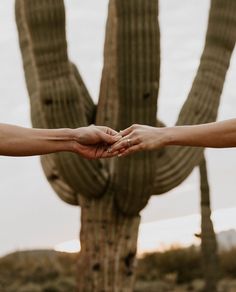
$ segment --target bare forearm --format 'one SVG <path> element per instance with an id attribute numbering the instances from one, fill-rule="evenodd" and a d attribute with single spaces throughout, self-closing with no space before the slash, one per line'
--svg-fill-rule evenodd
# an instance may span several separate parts
<path id="1" fill-rule="evenodd" d="M 69 129 L 36 129 L 26 128 L 10 125 L 4 124 L 0 124 L 0 155 L 13 156 L 24 156 L 39 155 L 62 151 L 72 151 L 73 135 L 73 130 Z"/>
<path id="2" fill-rule="evenodd" d="M 180 126 L 167 128 L 163 129 L 164 133 L 164 145 L 174 145 L 193 146 L 206 147 L 217 148 L 236 147 L 236 119 L 232 119 L 230 120 L 193 126 Z"/>

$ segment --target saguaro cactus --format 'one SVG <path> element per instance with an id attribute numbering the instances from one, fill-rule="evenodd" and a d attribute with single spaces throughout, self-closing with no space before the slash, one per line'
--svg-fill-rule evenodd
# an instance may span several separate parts
<path id="1" fill-rule="evenodd" d="M 63 0 L 16 0 L 16 18 L 25 74 L 31 105 L 32 126 L 53 128 L 62 127 L 77 127 L 95 123 L 109 126 L 116 129 L 122 129 L 134 123 L 140 123 L 152 125 L 160 125 L 156 118 L 156 110 L 159 82 L 160 60 L 160 40 L 158 18 L 158 2 L 154 0 L 110 0 L 109 4 L 104 53 L 104 63 L 98 107 L 95 106 L 78 71 L 68 58 L 65 28 L 65 14 Z M 139 213 L 146 205 L 151 195 L 164 193 L 181 183 L 201 161 L 203 149 L 193 148 L 172 147 L 157 152 L 139 153 L 126 158 L 103 161 L 89 161 L 73 154 L 63 153 L 42 157 L 42 165 L 49 182 L 62 199 L 73 204 L 80 204 L 82 210 L 81 249 L 78 264 L 78 290 L 87 292 L 106 291 L 119 291 L 126 292 L 133 291 L 136 247 L 139 222 Z M 226 73 L 228 68 L 236 37 L 236 0 L 212 0 L 205 46 L 198 71 L 188 98 L 181 111 L 177 124 L 193 124 L 215 120 Z"/>
<path id="2" fill-rule="evenodd" d="M 202 261 L 205 280 L 205 287 L 204 291 L 208 292 L 209 291 L 213 291 L 211 292 L 217 291 L 217 281 L 219 277 L 219 266 L 217 250 L 217 242 L 211 217 L 210 194 L 210 187 L 209 189 L 207 170 L 205 158 L 203 158 L 201 162 L 199 167 L 200 175 L 201 197 L 201 238 L 202 246 L 201 244 L 202 252 Z"/>

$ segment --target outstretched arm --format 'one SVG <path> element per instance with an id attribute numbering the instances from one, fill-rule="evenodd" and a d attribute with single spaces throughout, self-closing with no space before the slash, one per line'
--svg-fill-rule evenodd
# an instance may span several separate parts
<path id="1" fill-rule="evenodd" d="M 189 126 L 180 126 L 167 128 L 164 135 L 166 136 L 164 140 L 164 145 L 174 145 L 195 146 L 204 147 L 219 148 L 236 147 L 236 119 L 229 120 L 211 123 L 199 125 Z"/>
<path id="2" fill-rule="evenodd" d="M 170 145 L 195 146 L 198 147 L 224 148 L 229 147 L 236 147 L 236 119 L 232 119 L 230 120 L 198 125 L 169 127 L 163 128 L 158 128 L 142 125 L 134 125 L 120 132 L 123 138 L 114 145 L 109 148 L 109 152 L 111 153 L 119 151 L 121 157 L 141 150 L 151 150 Z"/>
<path id="3" fill-rule="evenodd" d="M 99 158 L 107 155 L 105 150 L 106 146 L 115 142 L 120 138 L 115 131 L 107 127 L 92 126 L 73 129 L 37 129 L 27 128 L 6 124 L 0 124 L 0 155 L 13 156 L 27 156 L 48 154 L 50 153 L 62 151 L 68 151 L 78 153 L 87 158 Z"/>

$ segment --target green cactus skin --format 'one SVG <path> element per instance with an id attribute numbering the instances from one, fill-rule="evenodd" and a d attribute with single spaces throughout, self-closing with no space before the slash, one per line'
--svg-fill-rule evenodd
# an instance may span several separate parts
<path id="1" fill-rule="evenodd" d="M 20 0 L 16 2 L 16 12 L 16 16 L 18 28 L 20 41 L 26 78 L 31 101 L 32 113 L 32 119 L 34 127 L 46 127 L 51 128 L 68 127 L 73 128 L 87 125 L 91 123 L 91 120 L 87 120 L 88 112 L 94 112 L 95 107 L 87 93 L 81 78 L 75 68 L 68 59 L 65 31 L 65 14 L 63 1 L 53 0 L 45 1 L 22 1 Z M 99 161 L 89 161 L 74 154 L 66 153 L 52 155 L 54 163 L 60 175 L 69 187 L 74 190 L 76 196 L 80 193 L 90 197 L 97 197 L 101 196 L 106 188 L 108 180 L 108 173 Z M 18 22 L 18 14 L 22 14 L 21 15 Z M 85 108 L 89 108 L 86 115 Z M 34 88 L 35 92 L 30 91 Z M 27 38 L 25 42 L 23 38 Z"/>
<path id="2" fill-rule="evenodd" d="M 217 242 L 211 217 L 210 195 L 210 191 L 208 182 L 207 169 L 205 158 L 203 158 L 199 166 L 200 176 L 201 200 L 201 240 L 202 244 L 201 245 L 202 253 L 203 267 L 205 282 L 205 286 L 204 291 L 209 292 L 207 291 L 216 292 L 217 290 L 217 284 L 219 276 L 219 261 L 217 251 Z"/>
<path id="3" fill-rule="evenodd" d="M 128 292 L 133 291 L 135 277 L 136 257 L 137 239 L 140 220 L 140 216 L 128 217 L 119 212 L 114 204 L 114 196 L 111 192 L 107 192 L 102 199 L 90 199 L 80 196 L 80 205 L 82 209 L 80 238 L 81 244 L 81 251 L 78 262 L 78 291 L 111 291 Z"/>
<path id="4" fill-rule="evenodd" d="M 197 73 L 188 97 L 180 113 L 177 123 L 177 125 L 187 125 L 205 123 L 215 121 L 217 114 L 220 99 L 226 75 L 230 62 L 231 55 L 235 46 L 236 34 L 236 1 L 232 0 L 212 0 L 210 10 L 208 27 L 206 37 L 205 46 Z M 157 161 L 155 184 L 154 190 L 155 194 L 161 194 L 167 192 L 181 183 L 192 171 L 194 167 L 198 165 L 204 149 L 189 147 L 169 147 L 159 153 Z"/>
<path id="5" fill-rule="evenodd" d="M 19 1 L 15 1 L 15 10 L 21 50 L 24 68 L 26 83 L 28 91 L 30 97 L 31 109 L 31 117 L 32 123 L 34 127 L 46 128 L 47 127 L 44 121 L 44 117 L 43 112 L 41 108 L 41 104 L 37 95 L 37 91 L 36 70 L 33 60 L 32 53 L 30 47 L 30 39 L 28 33 L 27 27 L 24 22 L 24 9 L 23 2 Z M 53 155 L 46 155 L 41 157 L 41 162 L 46 176 L 48 180 L 52 187 L 61 199 L 70 204 L 78 205 L 77 193 L 74 192 L 59 173 L 55 164 L 54 157 Z"/>
<path id="6" fill-rule="evenodd" d="M 160 51 L 158 16 L 158 4 L 156 0 L 135 0 L 130 1 L 122 0 L 116 1 L 110 1 L 104 53 L 104 67 L 103 71 L 96 123 L 108 125 L 118 130 L 123 129 L 134 123 L 156 125 L 157 98 L 159 85 Z M 152 187 L 155 173 L 155 153 L 139 153 L 126 158 L 113 161 L 113 171 L 111 173 L 110 183 L 115 192 L 115 200 L 118 207 L 124 214 L 135 215 L 146 205 L 152 191 Z M 134 195 L 137 200 L 133 201 Z"/>
<path id="7" fill-rule="evenodd" d="M 135 123 L 164 126 L 156 117 L 160 67 L 160 35 L 158 21 L 158 0 L 110 0 L 109 6 L 104 53 L 104 65 L 98 107 L 95 106 L 77 69 L 68 59 L 65 29 L 65 13 L 63 0 L 16 0 L 16 18 L 25 74 L 31 105 L 32 126 L 52 128 L 85 126 L 94 123 L 109 126 L 118 130 Z M 88 161 L 74 154 L 64 153 L 44 156 L 41 160 L 45 174 L 53 188 L 64 201 L 73 204 L 80 204 L 82 209 L 80 238 L 82 247 L 78 263 L 78 291 L 87 292 L 103 291 L 108 292 L 129 292 L 133 291 L 137 239 L 139 223 L 139 212 L 144 208 L 152 194 L 162 194 L 180 184 L 202 160 L 203 148 L 169 147 L 156 152 L 140 153 L 126 158 L 101 161 Z M 198 71 L 188 98 L 181 111 L 177 124 L 196 124 L 215 120 L 226 73 L 228 68 L 236 37 L 236 0 L 212 0 L 205 46 Z"/>

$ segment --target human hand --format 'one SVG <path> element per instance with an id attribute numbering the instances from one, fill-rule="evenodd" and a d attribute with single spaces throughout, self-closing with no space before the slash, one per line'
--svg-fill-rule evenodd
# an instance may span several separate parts
<path id="1" fill-rule="evenodd" d="M 91 125 L 87 127 L 83 127 L 76 129 L 74 129 L 74 139 L 80 144 L 84 145 L 88 145 L 103 144 L 101 143 L 108 144 L 112 144 L 118 141 L 122 137 L 119 133 L 112 129 L 108 127 L 104 126 L 99 126 Z"/>
<path id="2" fill-rule="evenodd" d="M 116 156 L 119 154 L 119 151 L 116 151 L 112 153 L 108 152 L 108 150 L 109 146 L 103 145 L 84 145 L 79 144 L 75 145 L 75 148 L 73 152 L 77 153 L 84 157 L 85 158 L 89 159 L 93 159 L 110 158 Z"/>
<path id="3" fill-rule="evenodd" d="M 107 151 L 110 145 L 118 141 L 122 136 L 114 130 L 108 127 L 91 125 L 91 126 L 79 128 L 74 130 L 74 138 L 75 142 L 73 146 L 73 152 L 79 153 L 84 157 L 90 159 L 106 158 L 114 156 L 118 154 L 118 152 L 112 154 Z"/>
<path id="4" fill-rule="evenodd" d="M 109 146 L 108 153 L 115 155 L 115 153 L 119 152 L 118 156 L 126 156 L 132 153 L 143 150 L 152 150 L 157 149 L 164 146 L 163 133 L 163 129 L 144 125 L 135 124 L 128 128 L 118 133 L 123 137 L 112 146 Z"/>

